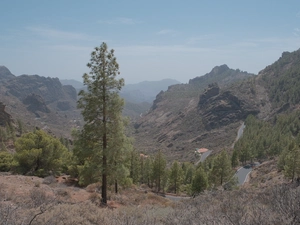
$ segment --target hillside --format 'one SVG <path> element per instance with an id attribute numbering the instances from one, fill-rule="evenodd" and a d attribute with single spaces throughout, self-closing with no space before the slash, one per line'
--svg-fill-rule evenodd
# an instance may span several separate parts
<path id="1" fill-rule="evenodd" d="M 298 108 L 300 97 L 299 87 L 300 83 L 300 50 L 290 53 L 284 52 L 279 60 L 264 69 L 257 76 L 236 70 L 229 69 L 226 65 L 215 67 L 210 73 L 190 80 L 189 84 L 182 84 L 170 86 L 168 90 L 157 95 L 149 113 L 135 123 L 135 131 L 136 147 L 147 153 L 154 152 L 158 149 L 162 149 L 169 159 L 179 159 L 183 161 L 190 160 L 195 160 L 193 153 L 196 148 L 204 147 L 212 150 L 215 152 L 225 148 L 230 148 L 236 137 L 238 128 L 250 113 L 260 119 L 268 119 L 279 113 L 287 112 Z"/>
<path id="2" fill-rule="evenodd" d="M 232 144 L 236 135 L 237 129 L 240 125 L 240 121 L 246 118 L 247 114 L 252 113 L 254 109 L 248 104 L 246 95 L 251 91 L 246 89 L 244 95 L 240 96 L 236 99 L 229 85 L 233 83 L 254 77 L 254 75 L 238 70 L 229 69 L 227 65 L 214 67 L 211 72 L 197 78 L 191 79 L 188 84 L 180 84 L 170 86 L 167 91 L 158 94 L 148 114 L 135 123 L 135 131 L 134 136 L 136 140 L 136 147 L 147 153 L 154 152 L 158 149 L 162 149 L 169 159 L 179 159 L 185 161 L 194 160 L 194 149 L 203 147 L 215 150 L 221 149 Z M 238 112 L 240 109 L 244 112 L 240 115 L 236 115 L 236 118 L 232 118 L 234 110 Z M 221 116 L 224 117 L 222 124 L 218 124 Z M 210 83 L 215 83 L 217 84 L 206 89 Z M 243 104 L 237 105 L 235 101 L 243 101 Z M 216 127 L 207 127 L 216 122 Z M 216 102 L 215 105 L 210 103 Z M 229 116 L 224 116 L 224 113 Z M 223 123 L 226 119 L 227 122 Z"/>

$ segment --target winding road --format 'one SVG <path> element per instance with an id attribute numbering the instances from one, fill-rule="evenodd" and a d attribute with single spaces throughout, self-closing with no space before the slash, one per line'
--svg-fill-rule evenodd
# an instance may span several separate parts
<path id="1" fill-rule="evenodd" d="M 212 150 L 208 150 L 208 151 L 201 154 L 200 160 L 195 163 L 195 165 L 197 165 L 201 162 L 204 162 L 207 157 L 211 154 Z"/>
<path id="2" fill-rule="evenodd" d="M 252 170 L 252 168 L 250 165 L 249 167 L 247 166 L 243 167 L 241 167 L 236 173 L 235 175 L 238 179 L 238 186 L 243 185 L 247 179 L 248 176 Z"/>
<path id="3" fill-rule="evenodd" d="M 243 132 L 246 126 L 244 123 L 244 121 L 241 126 L 239 128 L 237 134 L 237 136 L 233 144 L 232 143 L 232 148 L 234 148 L 235 143 L 240 139 L 243 134 Z"/>
<path id="4" fill-rule="evenodd" d="M 246 165 L 246 166 L 239 168 L 235 175 L 238 179 L 238 184 L 239 186 L 244 184 L 246 181 L 248 176 L 252 170 L 252 169 L 251 165 Z M 233 149 L 235 144 L 242 136 L 243 134 L 243 132 L 246 126 L 243 121 L 243 123 L 239 128 L 237 134 L 237 136 L 232 146 Z"/>
<path id="5" fill-rule="evenodd" d="M 243 185 L 246 181 L 248 176 L 252 170 L 252 166 L 250 164 L 239 168 L 234 176 L 236 176 L 238 180 L 238 186 Z M 237 134 L 237 136 L 232 146 L 233 149 L 235 143 L 242 137 L 243 133 L 244 130 L 246 126 L 243 122 L 239 128 Z M 195 165 L 198 165 L 200 162 L 204 162 L 207 157 L 211 154 L 212 150 L 208 150 L 208 151 L 202 154 L 200 160 L 195 163 Z M 258 164 L 254 165 L 257 166 Z"/>

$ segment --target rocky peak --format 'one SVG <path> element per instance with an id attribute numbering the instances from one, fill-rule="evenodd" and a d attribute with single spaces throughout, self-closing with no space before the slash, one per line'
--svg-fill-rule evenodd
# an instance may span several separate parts
<path id="1" fill-rule="evenodd" d="M 228 70 L 230 70 L 230 68 L 225 64 L 224 64 L 220 66 L 216 66 L 212 69 L 211 73 L 217 74 L 222 73 L 223 73 Z"/>
<path id="2" fill-rule="evenodd" d="M 15 77 L 9 70 L 9 69 L 4 66 L 0 66 L 0 81 L 3 80 L 8 80 Z"/>
<path id="3" fill-rule="evenodd" d="M 210 83 L 217 82 L 220 87 L 223 87 L 235 82 L 241 80 L 248 78 L 254 75 L 246 72 L 244 72 L 238 69 L 234 70 L 235 69 L 230 69 L 225 63 L 224 65 L 216 66 L 208 73 L 202 76 L 197 77 L 189 80 L 189 84 L 199 86 L 206 86 L 210 84 Z"/>

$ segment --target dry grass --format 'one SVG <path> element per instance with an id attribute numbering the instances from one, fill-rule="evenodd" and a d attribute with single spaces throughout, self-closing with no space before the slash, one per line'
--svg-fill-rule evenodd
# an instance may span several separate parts
<path id="1" fill-rule="evenodd" d="M 219 191 L 207 192 L 193 199 L 172 202 L 147 190 L 134 186 L 130 189 L 120 190 L 118 194 L 109 192 L 110 199 L 106 208 L 101 207 L 101 194 L 96 192 L 88 192 L 84 189 L 76 187 L 71 187 L 55 181 L 51 177 L 52 182 L 44 182 L 41 178 L 6 175 L 6 177 L 0 175 L 0 224 L 14 225 L 25 224 L 33 224 L 56 225 L 80 224 L 89 225 L 94 224 L 113 225 L 138 224 L 152 225 L 199 224 L 239 224 L 248 225 L 258 224 L 274 225 L 300 224 L 300 188 L 290 184 L 271 185 L 262 189 L 252 188 L 252 180 L 247 187 L 232 191 Z M 271 170 L 268 176 L 273 179 L 277 179 Z M 36 181 L 40 181 L 40 187 L 35 187 Z M 98 184 L 93 184 L 89 189 L 93 190 Z"/>
<path id="2" fill-rule="evenodd" d="M 89 185 L 85 188 L 86 191 L 91 193 L 96 192 L 100 192 L 101 188 L 101 184 L 100 182 L 96 182 L 98 183 L 94 183 Z"/>

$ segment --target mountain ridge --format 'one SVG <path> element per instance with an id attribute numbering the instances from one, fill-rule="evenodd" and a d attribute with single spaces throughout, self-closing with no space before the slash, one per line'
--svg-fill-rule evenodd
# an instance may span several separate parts
<path id="1" fill-rule="evenodd" d="M 268 66 L 257 75 L 247 73 L 239 70 L 230 69 L 227 65 L 223 65 L 215 67 L 208 73 L 204 75 L 190 80 L 188 84 L 173 85 L 166 91 L 158 94 L 148 114 L 134 124 L 135 129 L 133 134 L 136 140 L 136 148 L 141 149 L 146 153 L 154 153 L 159 149 L 163 151 L 169 160 L 193 161 L 196 160 L 193 153 L 196 148 L 204 147 L 217 152 L 223 149 L 230 149 L 236 137 L 237 131 L 248 115 L 253 115 L 260 119 L 267 119 L 271 118 L 279 113 L 284 113 L 299 108 L 300 96 L 299 88 L 300 84 L 300 50 L 289 53 L 285 52 L 277 61 Z M 242 74 L 240 78 L 238 74 Z"/>

